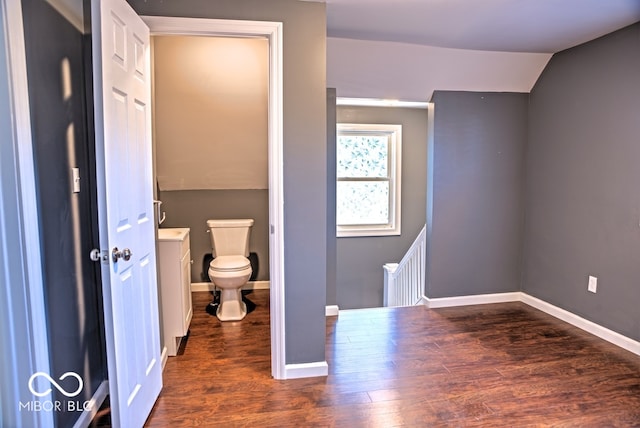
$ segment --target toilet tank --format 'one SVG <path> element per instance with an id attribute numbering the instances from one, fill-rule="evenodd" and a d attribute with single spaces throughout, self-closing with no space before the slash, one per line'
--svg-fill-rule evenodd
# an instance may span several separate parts
<path id="1" fill-rule="evenodd" d="M 254 219 L 227 219 L 223 220 L 208 220 L 207 225 L 209 229 L 211 239 L 212 253 L 214 257 L 230 255 L 242 255 L 248 258 L 249 252 L 250 232 L 254 222 Z"/>

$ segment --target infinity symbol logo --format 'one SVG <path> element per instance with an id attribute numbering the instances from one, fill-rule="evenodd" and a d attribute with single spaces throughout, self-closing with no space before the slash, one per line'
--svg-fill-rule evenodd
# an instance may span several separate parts
<path id="1" fill-rule="evenodd" d="M 29 380 L 28 385 L 29 389 L 35 396 L 42 397 L 50 393 L 53 390 L 50 388 L 43 392 L 37 392 L 34 388 L 33 383 L 37 377 L 43 377 L 47 379 L 58 391 L 67 397 L 74 397 L 78 395 L 81 391 L 83 387 L 83 381 L 81 377 L 77 374 L 73 372 L 67 372 L 62 375 L 59 379 L 61 381 L 71 376 L 78 380 L 78 389 L 72 392 L 68 392 L 63 388 L 53 379 L 47 374 L 43 372 L 37 372 L 32 375 Z"/>

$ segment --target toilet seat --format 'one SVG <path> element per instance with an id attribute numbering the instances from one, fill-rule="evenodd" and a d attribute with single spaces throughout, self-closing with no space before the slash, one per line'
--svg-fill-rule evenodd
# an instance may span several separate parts
<path id="1" fill-rule="evenodd" d="M 246 316 L 247 309 L 242 297 L 242 289 L 250 279 L 253 273 L 251 263 L 248 258 L 249 254 L 249 244 L 251 229 L 254 223 L 254 219 L 229 219 L 217 220 L 213 219 L 206 222 L 210 232 L 212 254 L 215 258 L 209 263 L 208 275 L 212 284 L 220 293 L 219 304 L 215 314 L 220 321 L 240 321 Z"/>
<path id="2" fill-rule="evenodd" d="M 242 271 L 250 267 L 250 263 L 249 259 L 243 256 L 233 255 L 235 256 L 221 256 L 214 258 L 210 264 L 210 269 L 220 272 L 231 272 Z"/>

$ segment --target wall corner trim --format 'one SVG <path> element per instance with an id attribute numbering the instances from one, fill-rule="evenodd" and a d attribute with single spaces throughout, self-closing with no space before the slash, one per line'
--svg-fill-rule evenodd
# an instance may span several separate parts
<path id="1" fill-rule="evenodd" d="M 583 330 L 628 351 L 640 356 L 640 342 L 623 335 L 542 300 L 522 292 L 510 292 L 503 293 L 436 298 L 429 298 L 425 295 L 419 304 L 424 304 L 429 308 L 439 308 L 472 305 L 513 302 L 521 302 Z"/>
<path id="2" fill-rule="evenodd" d="M 338 316 L 339 314 L 339 309 L 338 305 L 327 305 L 325 308 L 325 316 Z"/>
<path id="3" fill-rule="evenodd" d="M 161 352 L 161 365 L 162 371 L 164 371 L 168 358 L 168 351 L 167 346 L 164 346 Z"/>
<path id="4" fill-rule="evenodd" d="M 292 379 L 312 377 L 319 377 L 328 375 L 328 365 L 326 361 L 321 361 L 317 362 L 296 364 L 285 364 L 285 373 L 284 379 Z"/>
<path id="5" fill-rule="evenodd" d="M 418 302 L 417 301 L 416 305 L 423 305 L 429 307 L 429 298 L 424 295 L 422 295 L 422 296 Z"/>

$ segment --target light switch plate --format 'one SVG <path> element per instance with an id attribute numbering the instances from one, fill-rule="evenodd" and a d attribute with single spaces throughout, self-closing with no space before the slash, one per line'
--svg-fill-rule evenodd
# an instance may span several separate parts
<path id="1" fill-rule="evenodd" d="M 80 173 L 79 168 L 75 167 L 73 168 L 72 169 L 72 181 L 73 193 L 79 193 L 80 191 Z"/>

